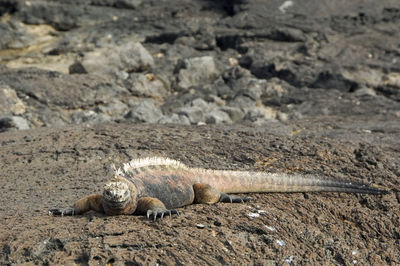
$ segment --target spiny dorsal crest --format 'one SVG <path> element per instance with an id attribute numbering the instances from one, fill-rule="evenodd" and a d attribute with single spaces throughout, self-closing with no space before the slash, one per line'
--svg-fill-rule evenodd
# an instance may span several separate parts
<path id="1" fill-rule="evenodd" d="M 176 160 L 171 159 L 162 157 L 144 157 L 146 158 L 142 158 L 134 159 L 127 163 L 123 164 L 123 170 L 119 169 L 114 170 L 116 176 L 119 175 L 123 175 L 123 173 L 126 173 L 130 171 L 134 171 L 141 168 L 146 168 L 157 167 L 157 166 L 174 168 L 187 169 L 188 167 L 184 164 Z"/>
<path id="2" fill-rule="evenodd" d="M 111 168 L 114 172 L 115 175 L 113 176 L 116 178 L 118 178 L 118 176 L 122 176 L 123 175 L 123 171 L 119 168 L 117 169 L 115 165 L 116 164 L 111 164 Z"/>

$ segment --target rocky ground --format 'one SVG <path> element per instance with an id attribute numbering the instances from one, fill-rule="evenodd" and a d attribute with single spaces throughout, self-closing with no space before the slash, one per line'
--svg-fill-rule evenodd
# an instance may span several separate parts
<path id="1" fill-rule="evenodd" d="M 400 264 L 400 194 L 400 43 L 400 3 L 396 0 L 279 1 L 135 0 L 32 1 L 2 0 L 0 6 L 0 189 L 0 264 L 113 264 L 120 265 L 163 264 L 255 264 L 262 265 L 301 264 L 371 265 Z M 157 155 L 168 156 L 192 166 L 207 168 L 307 173 L 364 182 L 386 188 L 392 192 L 386 195 L 354 195 L 331 193 L 253 194 L 254 201 L 244 204 L 191 205 L 181 209 L 182 215 L 154 222 L 138 216 L 108 217 L 94 213 L 73 217 L 49 217 L 46 210 L 55 206 L 69 206 L 79 197 L 101 191 L 102 184 L 111 174 L 110 163 L 119 165 L 133 158 Z"/>

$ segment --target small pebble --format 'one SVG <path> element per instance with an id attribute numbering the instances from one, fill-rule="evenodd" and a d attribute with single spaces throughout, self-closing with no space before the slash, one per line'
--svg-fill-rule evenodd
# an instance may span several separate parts
<path id="1" fill-rule="evenodd" d="M 281 240 L 276 240 L 276 244 L 278 244 L 280 246 L 285 246 L 286 245 L 285 241 Z"/>
<path id="2" fill-rule="evenodd" d="M 260 216 L 260 214 L 258 213 L 250 213 L 247 215 L 251 218 L 256 218 Z"/>
<path id="3" fill-rule="evenodd" d="M 219 221 L 215 221 L 214 224 L 216 226 L 220 226 L 223 224 Z"/>
<path id="4" fill-rule="evenodd" d="M 290 256 L 289 258 L 285 259 L 285 263 L 286 261 L 289 265 L 290 264 L 293 262 L 294 256 Z"/>
<path id="5" fill-rule="evenodd" d="M 269 231 L 274 232 L 276 231 L 276 228 L 272 226 L 269 226 L 265 225 L 265 226 Z"/>

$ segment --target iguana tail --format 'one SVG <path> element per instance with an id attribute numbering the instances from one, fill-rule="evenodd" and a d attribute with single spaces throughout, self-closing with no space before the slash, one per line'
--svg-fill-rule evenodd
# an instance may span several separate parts
<path id="1" fill-rule="evenodd" d="M 260 192 L 337 192 L 354 193 L 377 194 L 387 193 L 387 191 L 364 184 L 351 181 L 337 180 L 309 175 L 293 174 L 271 173 L 257 172 L 235 171 L 204 170 L 204 174 L 199 175 L 202 183 L 207 183 L 224 193 L 237 193 Z"/>

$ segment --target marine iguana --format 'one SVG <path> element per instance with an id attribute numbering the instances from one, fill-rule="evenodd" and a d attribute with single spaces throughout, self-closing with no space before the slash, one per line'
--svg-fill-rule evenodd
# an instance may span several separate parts
<path id="1" fill-rule="evenodd" d="M 339 192 L 376 194 L 387 192 L 364 184 L 347 181 L 336 180 L 297 174 L 270 173 L 245 171 L 216 170 L 196 168 L 191 168 L 178 161 L 167 158 L 154 157 L 150 158 L 135 159 L 123 165 L 123 169 L 116 169 L 114 165 L 115 176 L 105 184 L 102 195 L 98 194 L 92 194 L 77 201 L 72 208 L 54 208 L 49 210 L 49 215 L 78 215 L 92 210 L 110 215 L 146 214 L 148 219 L 152 214 L 155 221 L 158 215 L 161 219 L 166 214 L 179 214 L 176 208 L 195 203 L 205 203 L 210 204 L 220 202 L 240 203 L 251 199 L 227 194 L 227 193 L 272 192 Z"/>

